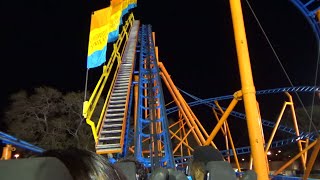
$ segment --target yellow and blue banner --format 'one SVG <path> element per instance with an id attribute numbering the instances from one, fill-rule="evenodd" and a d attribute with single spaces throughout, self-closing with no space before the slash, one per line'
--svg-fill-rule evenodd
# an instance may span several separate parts
<path id="1" fill-rule="evenodd" d="M 120 22 L 120 26 L 122 23 L 122 19 L 123 21 L 122 17 L 128 13 L 130 9 L 134 8 L 135 6 L 136 8 L 136 0 L 124 0 L 123 3 L 122 7 L 123 11 L 122 9 L 122 14 Z"/>
<path id="2" fill-rule="evenodd" d="M 108 7 L 94 12 L 91 17 L 91 21 L 90 30 L 88 51 L 87 64 L 87 68 L 94 68 L 99 66 L 103 64 L 106 60 L 107 43 L 113 42 L 117 40 L 119 35 L 119 28 L 122 23 L 122 17 L 129 12 L 129 10 L 137 6 L 137 0 L 111 0 L 111 5 Z"/>
<path id="3" fill-rule="evenodd" d="M 108 42 L 113 42 L 118 39 L 119 33 L 119 26 L 123 24 L 122 19 L 123 21 L 122 17 L 129 12 L 129 10 L 137 6 L 137 0 L 112 0 L 111 3 L 112 10 L 111 17 L 110 31 L 108 39 Z"/>
<path id="4" fill-rule="evenodd" d="M 137 7 L 137 0 L 127 0 L 129 1 L 128 5 L 130 10 L 131 9 Z"/>
<path id="5" fill-rule="evenodd" d="M 119 33 L 119 28 L 122 17 L 122 10 L 123 0 L 112 0 L 111 2 L 111 6 L 112 8 L 110 24 L 109 23 L 110 32 L 108 38 L 108 42 L 115 42 L 113 41 L 117 40 Z"/>
<path id="6" fill-rule="evenodd" d="M 99 66 L 103 64 L 106 60 L 106 54 L 108 39 L 108 35 L 110 31 L 109 28 L 110 17 L 111 11 L 111 7 L 106 7 L 108 8 L 101 9 L 94 12 L 91 16 L 91 22 L 89 40 L 88 52 L 87 63 L 87 68 L 94 68 Z"/>

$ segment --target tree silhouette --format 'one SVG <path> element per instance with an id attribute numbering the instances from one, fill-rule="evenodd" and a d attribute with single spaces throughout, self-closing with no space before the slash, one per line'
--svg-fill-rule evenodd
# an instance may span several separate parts
<path id="1" fill-rule="evenodd" d="M 313 107 L 311 106 L 306 106 L 305 108 L 301 107 L 295 108 L 295 113 L 299 129 L 304 132 L 312 132 L 320 129 L 320 105 L 314 105 Z M 283 117 L 282 124 L 292 128 L 294 127 L 292 115 L 292 111 L 288 108 L 285 112 Z"/>
<path id="2" fill-rule="evenodd" d="M 33 92 L 29 93 L 23 90 L 20 91 L 10 96 L 11 103 L 5 114 L 5 122 L 8 127 L 8 133 L 16 137 L 31 143 L 45 149 L 51 149 L 72 147 L 76 147 L 85 149 L 94 150 L 94 142 L 90 126 L 86 124 L 85 120 L 82 115 L 82 109 L 84 93 L 82 92 L 71 92 L 64 94 L 55 89 L 48 87 L 37 87 Z"/>

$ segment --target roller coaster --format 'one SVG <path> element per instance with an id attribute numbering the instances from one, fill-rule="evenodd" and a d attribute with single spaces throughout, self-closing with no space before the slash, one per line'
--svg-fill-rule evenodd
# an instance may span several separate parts
<path id="1" fill-rule="evenodd" d="M 241 7 L 240 0 L 230 0 L 230 4 L 232 15 L 242 88 L 231 95 L 202 99 L 188 93 L 176 87 L 162 61 L 158 57 L 158 48 L 155 42 L 156 37 L 151 24 L 141 24 L 139 20 L 135 19 L 132 13 L 128 17 L 117 40 L 113 45 L 113 51 L 107 63 L 103 65 L 103 71 L 91 96 L 83 105 L 83 115 L 86 119 L 87 124 L 91 127 L 97 153 L 116 159 L 132 155 L 141 163 L 153 170 L 159 167 L 172 168 L 184 170 L 192 156 L 195 146 L 212 146 L 218 149 L 229 162 L 233 158 L 237 169 L 241 170 L 238 154 L 251 154 L 251 165 L 257 174 L 259 180 L 275 177 L 279 174 L 296 160 L 300 158 L 304 172 L 304 179 L 308 178 L 318 154 L 320 148 L 319 129 L 311 132 L 303 132 L 299 129 L 295 113 L 292 93 L 297 95 L 302 93 L 311 95 L 320 93 L 320 86 L 297 86 L 260 90 L 256 91 L 253 83 Z M 286 99 L 277 120 L 268 120 L 260 117 L 259 106 L 256 96 L 272 94 L 282 94 Z M 305 17 L 312 29 L 318 42 L 320 37 L 319 21 L 320 17 L 320 4 L 315 0 L 290 0 Z M 267 153 L 271 148 L 278 148 L 291 144 L 297 144 L 299 153 L 277 170 L 270 174 Z M 235 147 L 229 125 L 231 121 L 226 122 L 228 118 L 242 119 L 247 125 L 248 137 L 250 144 L 244 147 Z M 192 108 L 203 104 L 212 111 L 217 121 L 215 127 L 205 127 L 197 117 Z M 23 147 L 36 152 L 40 152 L 44 150 L 3 133 L 0 138 L 4 144 Z M 280 124 L 284 111 L 288 106 L 291 110 L 294 127 L 288 127 Z M 280 140 L 274 140 L 276 131 L 282 131 L 292 137 Z M 214 140 L 220 130 L 225 142 L 225 146 L 216 144 Z M 239 101 L 243 101 L 245 113 L 234 111 Z M 267 128 L 273 129 L 269 139 L 264 138 L 263 131 Z M 101 97 L 105 97 L 104 104 L 102 109 L 97 108 L 98 101 Z M 165 102 L 165 96 L 170 94 L 171 102 Z M 93 119 L 93 113 L 100 113 L 99 119 Z M 228 107 L 222 107 L 220 102 L 229 102 Z M 308 151 L 313 148 L 311 156 L 307 157 Z M 194 100 L 186 103 L 186 96 Z M 165 94 L 164 89 L 170 93 Z M 168 118 L 175 117 L 173 121 Z"/>

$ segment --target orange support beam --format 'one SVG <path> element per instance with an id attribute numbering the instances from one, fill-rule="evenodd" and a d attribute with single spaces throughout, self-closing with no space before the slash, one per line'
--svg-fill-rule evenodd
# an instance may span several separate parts
<path id="1" fill-rule="evenodd" d="M 289 166 L 303 154 L 311 148 L 316 145 L 319 140 L 318 138 L 317 140 L 316 140 L 310 144 L 310 145 L 300 152 L 286 163 L 276 171 L 272 174 L 274 175 L 277 175 L 287 168 Z"/>
<path id="2" fill-rule="evenodd" d="M 293 122 L 297 137 L 298 136 L 300 136 L 300 134 L 297 121 L 296 115 L 294 107 L 294 103 L 293 102 L 292 97 L 287 91 L 286 94 L 288 97 L 291 104 L 290 105 L 290 106 L 292 113 Z M 306 161 L 305 156 L 303 153 L 301 156 L 302 165 L 305 171 L 306 167 Z M 301 152 L 303 148 L 302 145 L 301 140 L 299 140 L 298 143 L 298 147 L 300 152 Z"/>
<path id="3" fill-rule="evenodd" d="M 139 77 L 138 75 L 134 75 L 134 80 L 136 83 L 133 88 L 134 88 L 134 132 L 138 131 L 136 129 L 138 117 L 138 95 L 139 97 L 138 92 L 138 85 Z M 135 145 L 136 138 L 135 136 L 134 139 L 134 143 Z M 132 149 L 134 149 L 133 146 Z"/>
<path id="4" fill-rule="evenodd" d="M 196 140 L 199 145 L 203 145 L 201 144 L 205 142 L 205 140 L 200 131 L 198 127 L 194 121 L 193 122 L 189 119 L 192 119 L 191 113 L 187 111 L 186 104 L 182 101 L 183 98 L 175 86 L 168 73 L 162 63 L 163 62 L 159 62 L 159 68 L 160 68 L 162 72 L 160 74 L 168 89 L 174 99 L 182 114 L 189 128 L 192 129 L 192 133 L 193 133 Z"/>
<path id="5" fill-rule="evenodd" d="M 236 150 L 234 145 L 232 136 L 227 122 L 224 122 L 225 130 L 224 130 L 226 134 L 226 144 L 228 145 L 228 139 L 229 137 L 231 148 L 232 146 L 232 150 L 234 155 L 234 159 L 239 172 L 241 172 L 241 170 L 237 154 Z M 224 114 L 224 112 L 220 105 L 219 105 L 217 101 L 215 101 L 216 106 L 217 106 L 222 114 Z M 230 156 L 228 156 L 229 158 L 229 163 L 230 161 Z M 227 150 L 228 148 L 228 147 L 227 145 Z"/>
<path id="6" fill-rule="evenodd" d="M 273 139 L 280 123 L 282 117 L 286 107 L 288 104 L 292 104 L 288 102 L 285 102 L 283 106 L 279 116 L 276 122 L 270 137 L 266 147 L 265 150 L 265 154 L 267 154 L 267 152 L 268 152 L 271 145 Z"/>
<path id="7" fill-rule="evenodd" d="M 240 74 L 241 84 L 245 110 L 246 114 L 247 124 L 253 160 L 254 165 L 254 169 L 256 172 L 259 180 L 268 180 L 269 178 L 268 174 L 269 174 L 268 162 L 265 156 L 264 151 L 264 140 L 262 136 L 261 120 L 256 103 L 256 91 L 254 86 L 251 67 L 246 36 L 245 28 L 244 23 L 242 9 L 240 0 L 229 0 L 233 25 L 235 41 L 238 59 L 239 70 Z"/>
<path id="8" fill-rule="evenodd" d="M 218 132 L 219 130 L 227 119 L 227 118 L 236 105 L 239 99 L 240 96 L 241 98 L 241 92 L 239 91 L 234 94 L 234 98 L 229 105 L 225 112 L 222 116 L 221 118 L 211 133 L 208 138 L 205 142 L 204 145 L 209 145 L 214 138 Z"/>
<path id="9" fill-rule="evenodd" d="M 4 147 L 3 148 L 1 160 L 7 160 L 11 159 L 12 155 L 12 151 L 15 151 L 15 147 L 12 147 L 12 145 L 8 144 Z"/>
<path id="10" fill-rule="evenodd" d="M 315 161 L 318 155 L 320 148 L 320 141 L 318 140 L 314 148 L 309 161 L 308 162 L 306 169 L 304 173 L 303 180 L 307 180 L 309 176 Z"/>

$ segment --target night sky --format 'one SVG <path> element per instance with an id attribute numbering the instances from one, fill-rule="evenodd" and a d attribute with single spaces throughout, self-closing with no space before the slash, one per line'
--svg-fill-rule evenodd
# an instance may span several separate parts
<path id="1" fill-rule="evenodd" d="M 90 13 L 94 10 L 108 6 L 109 2 L 85 0 L 49 0 L 45 1 L 37 0 L 26 1 L 18 0 L 1 2 L 1 45 L 2 65 L 1 76 L 0 113 L 3 113 L 8 103 L 9 95 L 21 89 L 30 89 L 43 85 L 50 86 L 62 91 L 82 91 L 85 87 L 87 49 L 90 23 Z M 144 0 L 138 0 L 138 4 L 134 11 L 135 19 L 140 20 L 142 24 L 151 24 L 153 30 L 156 34 L 156 44 L 159 48 L 159 58 L 164 64 L 176 86 L 193 95 L 203 98 L 217 97 L 232 94 L 236 91 L 241 89 L 237 61 L 229 1 L 218 0 L 208 4 L 194 1 Z M 294 85 L 314 85 L 315 69 L 317 54 L 315 37 L 308 22 L 299 11 L 287 0 L 278 0 L 260 1 L 248 0 L 250 4 Z M 256 90 L 286 87 L 291 86 L 280 66 L 274 54 L 246 2 L 242 1 L 251 62 Z M 89 85 L 92 90 L 97 79 L 90 78 L 92 73 L 101 72 L 101 67 L 89 70 Z M 260 104 L 262 115 L 273 117 L 273 113 L 262 109 L 269 106 L 272 102 L 263 103 L 262 98 Z M 277 103 L 282 105 L 283 101 Z"/>

